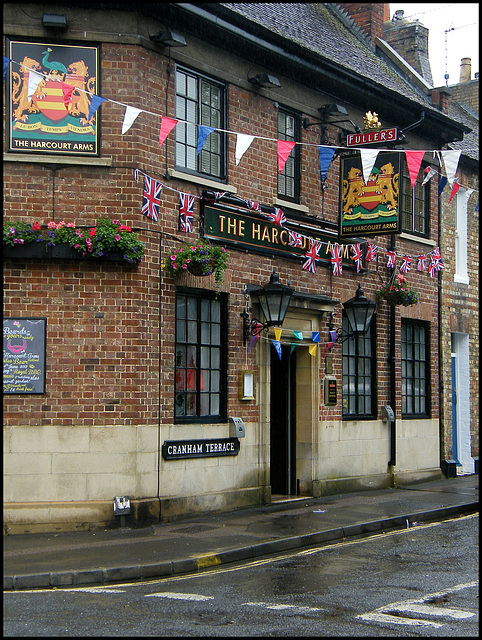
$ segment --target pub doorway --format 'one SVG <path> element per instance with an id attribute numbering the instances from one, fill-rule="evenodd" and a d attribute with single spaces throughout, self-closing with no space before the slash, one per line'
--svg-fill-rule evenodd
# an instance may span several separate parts
<path id="1" fill-rule="evenodd" d="M 281 359 L 274 348 L 270 348 L 270 364 L 271 372 L 270 395 L 270 482 L 272 495 L 297 495 L 296 464 L 296 349 L 291 353 L 291 345 L 281 346 Z"/>

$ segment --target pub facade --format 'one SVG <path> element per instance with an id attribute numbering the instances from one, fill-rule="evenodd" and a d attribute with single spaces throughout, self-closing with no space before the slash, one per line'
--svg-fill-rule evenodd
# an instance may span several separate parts
<path id="1" fill-rule="evenodd" d="M 471 130 L 442 111 L 439 97 L 408 65 L 391 59 L 382 26 L 389 17 L 387 4 L 151 4 L 134 9 L 126 3 L 50 7 L 32 2 L 28 13 L 4 4 L 4 532 L 8 533 L 117 526 L 112 503 L 120 496 L 130 499 L 129 525 L 164 522 L 209 512 L 270 504 L 276 500 L 402 485 L 441 475 L 440 440 L 438 292 L 445 264 L 440 249 L 439 182 L 447 172 L 452 180 L 455 158 L 450 144 Z M 371 7 L 360 25 L 349 19 L 354 5 Z"/>

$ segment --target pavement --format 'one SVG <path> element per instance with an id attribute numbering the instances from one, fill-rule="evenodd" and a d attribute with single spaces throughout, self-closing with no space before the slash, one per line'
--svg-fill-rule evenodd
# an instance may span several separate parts
<path id="1" fill-rule="evenodd" d="M 325 496 L 320 498 L 299 498 L 276 502 L 268 506 L 214 514 L 136 529 L 125 527 L 109 530 L 12 535 L 4 535 L 4 590 L 13 590 L 112 584 L 118 582 L 158 578 L 197 571 L 223 564 L 261 557 L 266 555 L 325 544 L 346 538 L 397 528 L 413 527 L 427 522 L 478 512 L 478 473 L 414 484 L 404 487 Z"/>

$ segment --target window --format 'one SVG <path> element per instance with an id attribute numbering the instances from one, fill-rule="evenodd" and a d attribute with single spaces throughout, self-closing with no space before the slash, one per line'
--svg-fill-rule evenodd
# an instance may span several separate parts
<path id="1" fill-rule="evenodd" d="M 371 418 L 375 416 L 376 408 L 376 399 L 375 392 L 376 388 L 375 375 L 374 332 L 375 321 L 373 318 L 369 329 L 365 335 L 349 338 L 343 342 L 342 349 L 343 356 L 342 371 L 343 418 Z M 349 331 L 348 319 L 344 315 L 342 327 L 345 331 Z"/>
<path id="2" fill-rule="evenodd" d="M 292 150 L 281 173 L 278 176 L 278 196 L 282 198 L 297 201 L 299 200 L 300 164 L 300 154 L 299 145 L 295 145 Z M 278 112 L 278 139 L 290 141 L 299 141 L 299 116 L 289 112 L 280 108 Z"/>
<path id="3" fill-rule="evenodd" d="M 217 422 L 226 420 L 227 405 L 226 352 L 227 296 L 208 292 L 185 292 L 176 294 L 175 399 L 175 422 Z"/>
<path id="4" fill-rule="evenodd" d="M 175 118 L 188 122 L 178 122 L 175 129 L 175 166 L 185 171 L 193 173 L 207 175 L 221 179 L 225 179 L 225 134 L 219 131 L 214 131 L 209 134 L 201 151 L 197 155 L 198 131 L 198 124 L 216 129 L 225 129 L 225 90 L 223 85 L 204 76 L 180 67 L 176 67 Z"/>
<path id="5" fill-rule="evenodd" d="M 419 176 L 413 188 L 412 187 L 410 177 L 405 163 L 403 163 L 403 173 L 401 182 L 400 205 L 402 230 L 409 233 L 425 237 L 429 236 L 430 192 L 430 181 L 422 187 L 422 180 Z"/>
<path id="6" fill-rule="evenodd" d="M 401 331 L 401 371 L 402 393 L 402 416 L 406 417 L 417 416 L 429 416 L 429 391 L 430 387 L 429 370 L 429 333 L 427 327 L 423 324 L 402 320 Z"/>

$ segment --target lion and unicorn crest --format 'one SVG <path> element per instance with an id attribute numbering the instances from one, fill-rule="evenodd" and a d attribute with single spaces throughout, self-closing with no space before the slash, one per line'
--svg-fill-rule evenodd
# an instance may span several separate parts
<path id="1" fill-rule="evenodd" d="M 30 115 L 42 113 L 45 117 L 55 123 L 69 115 L 79 119 L 80 124 L 85 126 L 92 123 L 94 116 L 89 119 L 89 108 L 90 104 L 89 95 L 94 93 L 96 81 L 96 77 L 89 77 L 89 70 L 83 60 L 75 61 L 66 66 L 61 62 L 50 60 L 51 47 L 42 53 L 43 57 L 41 63 L 35 59 L 25 56 L 20 66 L 19 72 L 12 72 L 12 91 L 13 119 L 17 122 L 27 123 Z M 33 71 L 43 75 L 33 94 L 29 97 L 29 75 Z M 74 87 L 67 111 L 64 103 L 61 82 Z"/>

